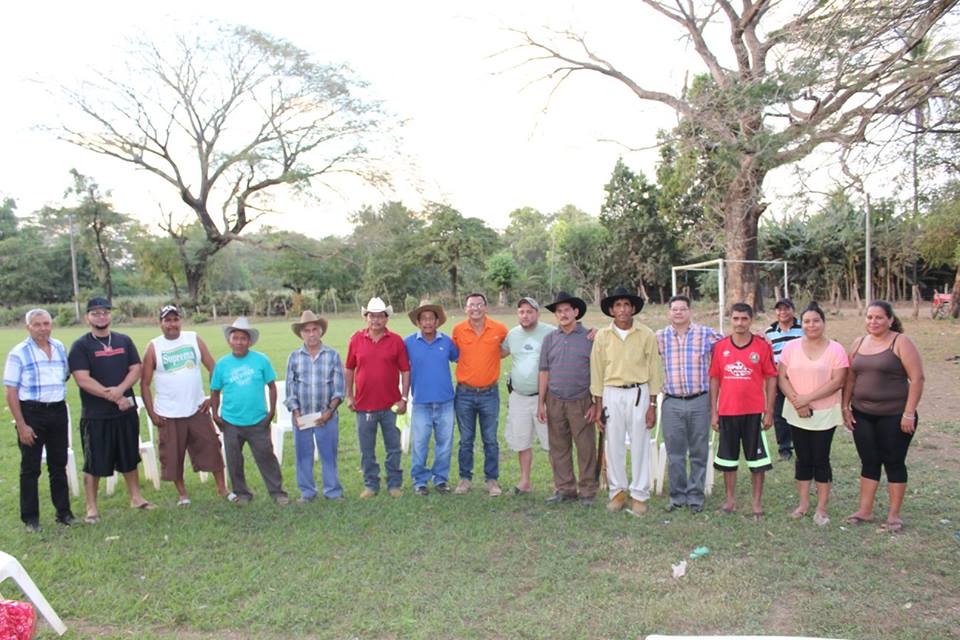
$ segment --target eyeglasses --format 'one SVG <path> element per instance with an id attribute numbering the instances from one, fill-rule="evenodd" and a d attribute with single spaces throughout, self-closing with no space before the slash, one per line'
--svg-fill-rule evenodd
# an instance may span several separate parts
<path id="1" fill-rule="evenodd" d="M 88 314 L 95 317 L 102 317 L 109 316 L 112 312 L 109 310 L 95 310 L 88 312 Z"/>

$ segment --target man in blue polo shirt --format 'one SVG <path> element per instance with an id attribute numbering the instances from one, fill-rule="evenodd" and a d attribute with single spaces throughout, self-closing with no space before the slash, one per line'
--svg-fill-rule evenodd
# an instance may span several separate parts
<path id="1" fill-rule="evenodd" d="M 436 492 L 443 494 L 449 493 L 448 479 L 452 449 L 454 418 L 454 395 L 449 362 L 456 362 L 459 356 L 459 350 L 450 337 L 437 330 L 447 320 L 444 311 L 440 305 L 425 302 L 409 313 L 410 320 L 420 329 L 406 338 L 405 342 L 411 370 L 411 385 L 413 397 L 411 424 L 412 433 L 411 476 L 415 494 L 422 496 L 428 495 L 427 483 L 432 479 Z M 431 433 L 435 434 L 435 448 L 432 468 L 426 467 Z"/>
<path id="2" fill-rule="evenodd" d="M 782 298 L 775 304 L 775 312 L 778 319 L 765 330 L 765 338 L 772 347 L 775 365 L 779 364 L 780 354 L 787 343 L 803 336 L 801 324 L 795 317 L 795 308 L 793 302 L 787 298 Z M 775 433 L 781 461 L 789 461 L 792 457 L 792 441 L 791 428 L 788 422 L 782 417 L 782 413 L 785 397 L 778 387 L 776 393 L 774 412 Z"/>

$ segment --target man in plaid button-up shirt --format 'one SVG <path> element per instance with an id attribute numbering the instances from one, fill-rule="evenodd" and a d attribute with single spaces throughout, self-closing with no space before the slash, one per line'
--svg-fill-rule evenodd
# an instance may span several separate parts
<path id="1" fill-rule="evenodd" d="M 690 299 L 679 294 L 669 300 L 669 315 L 671 324 L 657 332 L 658 347 L 664 363 L 665 372 L 663 389 L 664 397 L 661 415 L 661 425 L 669 463 L 670 501 L 667 508 L 668 512 L 687 505 L 695 514 L 703 510 L 710 428 L 710 418 L 708 369 L 712 347 L 723 336 L 711 328 L 691 322 Z M 688 478 L 686 460 L 689 451 L 690 473 Z"/>
<path id="2" fill-rule="evenodd" d="M 317 492 L 313 467 L 315 442 L 322 465 L 323 494 L 326 499 L 341 499 L 343 491 L 338 477 L 337 462 L 338 436 L 338 409 L 345 395 L 343 366 L 339 353 L 320 341 L 328 326 L 327 320 L 318 317 L 311 311 L 304 311 L 299 322 L 292 324 L 293 332 L 304 340 L 304 344 L 289 355 L 286 373 L 286 405 L 293 415 L 297 482 L 302 495 L 297 502 L 307 502 L 316 498 Z M 309 415 L 310 420 L 302 420 Z"/>

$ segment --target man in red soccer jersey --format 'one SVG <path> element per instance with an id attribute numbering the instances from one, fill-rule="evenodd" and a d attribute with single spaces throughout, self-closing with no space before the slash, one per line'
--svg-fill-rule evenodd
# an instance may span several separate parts
<path id="1" fill-rule="evenodd" d="M 709 373 L 712 428 L 719 433 L 719 442 L 713 466 L 724 473 L 726 500 L 721 510 L 728 515 L 736 510 L 735 499 L 736 475 L 741 443 L 752 481 L 752 516 L 759 521 L 764 515 L 761 504 L 764 475 L 772 466 L 764 431 L 773 426 L 773 413 L 777 380 L 771 347 L 762 337 L 754 335 L 750 330 L 753 319 L 753 308 L 745 303 L 737 303 L 731 306 L 732 334 L 714 344 Z"/>

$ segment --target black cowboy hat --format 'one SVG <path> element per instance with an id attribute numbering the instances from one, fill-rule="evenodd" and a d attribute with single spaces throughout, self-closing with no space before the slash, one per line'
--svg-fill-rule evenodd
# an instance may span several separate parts
<path id="1" fill-rule="evenodd" d="M 634 307 L 634 315 L 638 314 L 642 309 L 644 305 L 644 300 L 640 297 L 632 294 L 623 286 L 619 286 L 609 293 L 608 296 L 602 299 L 600 303 L 601 311 L 609 317 L 614 317 L 610 309 L 616 301 L 622 299 L 627 299 Z"/>
<path id="2" fill-rule="evenodd" d="M 550 312 L 555 312 L 558 305 L 562 303 L 567 303 L 577 310 L 577 314 L 576 319 L 579 320 L 584 316 L 587 308 L 585 301 L 564 291 L 560 291 L 556 295 L 555 301 L 545 306 Z"/>

